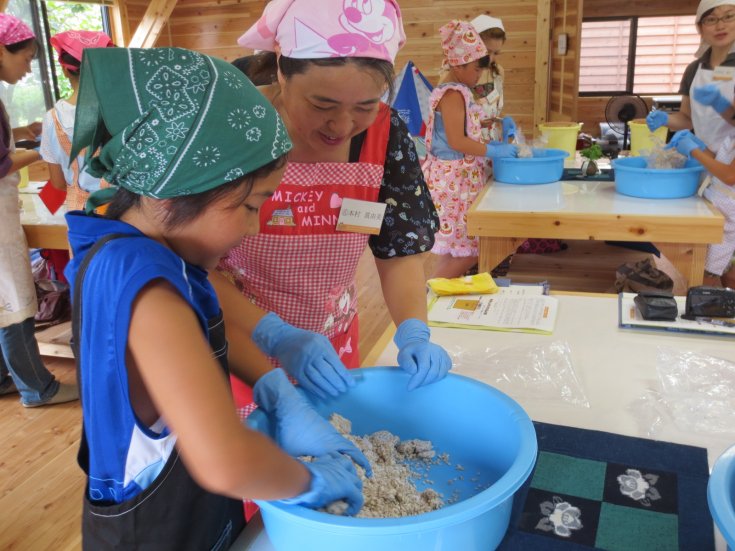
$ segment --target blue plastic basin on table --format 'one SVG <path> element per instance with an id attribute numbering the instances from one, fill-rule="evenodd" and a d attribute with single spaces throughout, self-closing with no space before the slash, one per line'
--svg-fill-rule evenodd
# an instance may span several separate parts
<path id="1" fill-rule="evenodd" d="M 727 543 L 728 549 L 735 550 L 735 446 L 732 446 L 719 457 L 712 470 L 707 488 L 707 495 L 709 508 L 714 521 Z"/>
<path id="2" fill-rule="evenodd" d="M 646 157 L 628 157 L 613 160 L 612 165 L 614 169 L 616 191 L 622 194 L 634 197 L 664 199 L 688 197 L 696 193 L 704 169 L 700 163 L 694 159 L 688 159 L 683 168 L 677 169 L 648 169 Z"/>
<path id="3" fill-rule="evenodd" d="M 449 454 L 449 464 L 432 465 L 428 478 L 434 482 L 429 486 L 419 480 L 417 488 L 431 487 L 443 494 L 445 500 L 457 495 L 458 501 L 439 510 L 415 516 L 383 519 L 340 517 L 302 507 L 271 502 L 258 502 L 269 539 L 277 551 L 456 551 L 493 550 L 500 543 L 508 526 L 514 494 L 529 477 L 535 464 L 537 449 L 536 434 L 530 418 L 518 404 L 506 395 L 483 383 L 463 376 L 451 374 L 437 383 L 409 392 L 405 389 L 410 376 L 397 367 L 353 369 L 357 385 L 339 397 L 313 403 L 315 407 L 325 418 L 335 412 L 352 421 L 352 434 L 363 435 L 386 429 L 402 439 L 418 438 L 432 441 L 436 452 Z M 250 426 L 268 434 L 273 434 L 267 415 L 257 410 L 247 418 Z M 478 486 L 488 487 L 479 492 Z"/>
<path id="4" fill-rule="evenodd" d="M 504 183 L 528 185 L 552 183 L 557 181 L 562 177 L 564 166 L 564 159 L 569 156 L 568 152 L 558 149 L 541 149 L 533 148 L 533 157 L 525 158 L 501 158 L 493 160 L 493 177 L 495 181 Z"/>

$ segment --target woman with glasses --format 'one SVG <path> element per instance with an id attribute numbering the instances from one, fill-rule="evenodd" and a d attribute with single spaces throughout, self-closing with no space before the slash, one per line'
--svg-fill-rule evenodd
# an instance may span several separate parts
<path id="1" fill-rule="evenodd" d="M 679 91 L 682 95 L 681 110 L 672 114 L 661 111 L 651 111 L 646 120 L 652 132 L 663 125 L 674 131 L 692 129 L 711 151 L 716 152 L 724 139 L 734 131 L 730 120 L 721 114 L 727 112 L 735 96 L 735 0 L 701 0 L 696 13 L 695 23 L 701 38 L 700 46 L 695 55 L 696 59 L 686 69 L 682 79 Z M 691 102 L 690 95 L 696 100 Z"/>

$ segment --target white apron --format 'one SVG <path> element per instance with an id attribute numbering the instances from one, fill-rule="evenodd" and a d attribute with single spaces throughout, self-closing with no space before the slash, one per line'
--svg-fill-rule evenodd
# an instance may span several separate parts
<path id="1" fill-rule="evenodd" d="M 705 265 L 705 270 L 716 275 L 722 275 L 727 269 L 735 252 L 735 187 L 729 186 L 712 176 L 709 184 L 704 191 L 703 196 L 711 202 L 725 217 L 723 239 L 720 244 L 712 244 L 708 247 Z M 735 158 L 735 137 L 729 136 L 724 142 L 717 152 L 716 160 L 729 165 Z"/>
<path id="2" fill-rule="evenodd" d="M 735 128 L 710 106 L 705 106 L 691 99 L 690 103 L 691 117 L 695 134 L 704 141 L 710 151 L 717 153 L 725 139 L 735 132 Z M 690 88 L 690 95 L 695 88 L 711 84 L 716 85 L 720 92 L 728 101 L 732 102 L 735 95 L 735 67 L 727 67 L 732 70 L 733 77 L 728 80 L 715 80 L 713 76 L 715 71 L 703 68 L 701 63 L 698 68 Z"/>
<path id="3" fill-rule="evenodd" d="M 0 179 L 0 329 L 23 321 L 37 313 L 37 301 L 26 239 L 21 224 L 18 186 L 20 179 L 17 171 Z M 11 136 L 11 151 L 16 151 Z"/>

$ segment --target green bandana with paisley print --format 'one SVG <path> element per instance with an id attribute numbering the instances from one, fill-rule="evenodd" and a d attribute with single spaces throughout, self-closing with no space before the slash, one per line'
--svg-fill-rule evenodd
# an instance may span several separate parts
<path id="1" fill-rule="evenodd" d="M 293 147 L 282 121 L 270 103 L 239 70 L 222 60 L 181 48 L 127 49 L 122 48 L 84 49 L 71 159 L 75 158 L 83 148 L 96 152 L 86 165 L 88 173 L 138 194 L 162 199 L 204 192 L 241 177 L 284 155 Z M 99 204 L 110 199 L 112 189 L 99 191 L 90 203 Z"/>

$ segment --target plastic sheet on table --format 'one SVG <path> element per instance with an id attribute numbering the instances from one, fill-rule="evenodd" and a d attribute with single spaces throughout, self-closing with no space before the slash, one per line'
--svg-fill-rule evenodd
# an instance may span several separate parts
<path id="1" fill-rule="evenodd" d="M 542 345 L 509 347 L 500 349 L 489 346 L 480 352 L 471 352 L 460 346 L 448 346 L 447 350 L 453 359 L 455 367 L 460 367 L 463 373 L 488 383 L 516 399 L 547 400 L 557 402 L 562 401 L 575 406 L 589 408 L 590 405 L 583 387 L 574 370 L 569 344 L 561 340 Z"/>
<path id="2" fill-rule="evenodd" d="M 656 437 L 670 424 L 683 431 L 705 434 L 735 434 L 735 363 L 723 359 L 688 351 L 679 351 L 663 347 L 659 348 L 657 360 L 658 387 L 649 390 L 629 406 L 649 437 Z"/>

